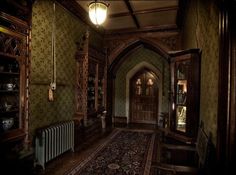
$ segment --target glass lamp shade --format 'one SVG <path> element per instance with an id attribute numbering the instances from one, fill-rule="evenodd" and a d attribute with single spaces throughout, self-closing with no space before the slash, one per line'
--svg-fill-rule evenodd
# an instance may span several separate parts
<path id="1" fill-rule="evenodd" d="M 107 11 L 108 5 L 102 2 L 98 2 L 94 1 L 96 2 L 91 2 L 89 5 L 89 14 L 90 20 L 91 20 L 93 24 L 97 25 L 101 25 L 106 19 L 107 15 Z"/>

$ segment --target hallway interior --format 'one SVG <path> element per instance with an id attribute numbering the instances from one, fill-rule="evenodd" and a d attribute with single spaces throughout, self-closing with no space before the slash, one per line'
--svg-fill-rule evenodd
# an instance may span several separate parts
<path id="1" fill-rule="evenodd" d="M 7 171 L 7 175 L 17 174 L 30 175 L 62 175 L 80 162 L 84 160 L 109 138 L 115 129 L 120 128 L 130 130 L 148 130 L 157 134 L 153 159 L 159 161 L 158 156 L 169 161 L 172 170 L 176 170 L 171 159 L 190 158 L 178 164 L 188 163 L 196 156 L 175 153 L 171 157 L 169 153 L 157 154 L 159 141 L 168 135 L 176 139 L 170 147 L 175 147 L 175 142 L 194 145 L 190 150 L 197 150 L 196 146 L 200 125 L 204 132 L 203 151 L 198 155 L 208 157 L 208 146 L 210 141 L 214 155 L 212 160 L 205 159 L 204 167 L 210 162 L 213 170 L 223 174 L 236 170 L 234 166 L 236 159 L 236 16 L 236 0 L 116 0 L 103 0 L 109 3 L 107 19 L 99 28 L 90 21 L 89 8 L 93 0 L 1 0 L 0 5 L 0 164 L 3 168 L 0 173 Z M 35 164 L 46 165 L 45 170 Z M 197 171 L 203 168 L 196 166 Z M 68 150 L 75 148 L 74 152 Z"/>

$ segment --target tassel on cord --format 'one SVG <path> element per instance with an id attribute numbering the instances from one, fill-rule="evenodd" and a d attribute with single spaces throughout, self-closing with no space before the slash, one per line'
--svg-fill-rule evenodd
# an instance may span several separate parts
<path id="1" fill-rule="evenodd" d="M 55 11 L 56 13 L 55 0 L 53 3 L 53 14 L 52 31 L 52 70 L 53 68 L 52 73 L 51 82 L 49 86 L 48 95 L 48 97 L 49 101 L 53 101 L 54 99 L 54 92 L 56 89 L 56 55 L 55 40 L 56 42 L 55 35 Z"/>

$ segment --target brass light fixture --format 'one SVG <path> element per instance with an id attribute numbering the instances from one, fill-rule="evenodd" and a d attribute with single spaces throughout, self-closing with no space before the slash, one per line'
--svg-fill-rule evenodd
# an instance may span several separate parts
<path id="1" fill-rule="evenodd" d="M 90 19 L 94 25 L 98 26 L 105 22 L 107 15 L 108 4 L 106 4 L 106 3 L 99 0 L 96 0 L 92 2 L 89 5 L 89 15 Z"/>

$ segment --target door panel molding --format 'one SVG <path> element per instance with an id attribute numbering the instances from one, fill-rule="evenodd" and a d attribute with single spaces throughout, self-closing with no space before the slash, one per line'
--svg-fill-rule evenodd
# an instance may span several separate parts
<path id="1" fill-rule="evenodd" d="M 130 123 L 130 93 L 130 80 L 136 73 L 142 69 L 146 68 L 154 72 L 157 77 L 158 91 L 159 96 L 158 101 L 159 102 L 158 107 L 158 117 L 161 114 L 162 110 L 162 103 L 163 85 L 163 75 L 161 71 L 157 68 L 151 64 L 145 61 L 142 61 L 134 67 L 127 73 L 126 78 L 126 109 L 127 123 Z"/>
<path id="2" fill-rule="evenodd" d="M 159 97 L 158 88 L 158 80 L 157 82 L 158 77 L 156 76 L 154 72 L 149 69 L 145 68 L 143 68 L 138 71 L 130 80 L 130 121 L 133 123 L 146 123 L 157 124 L 158 118 L 158 95 Z"/>

